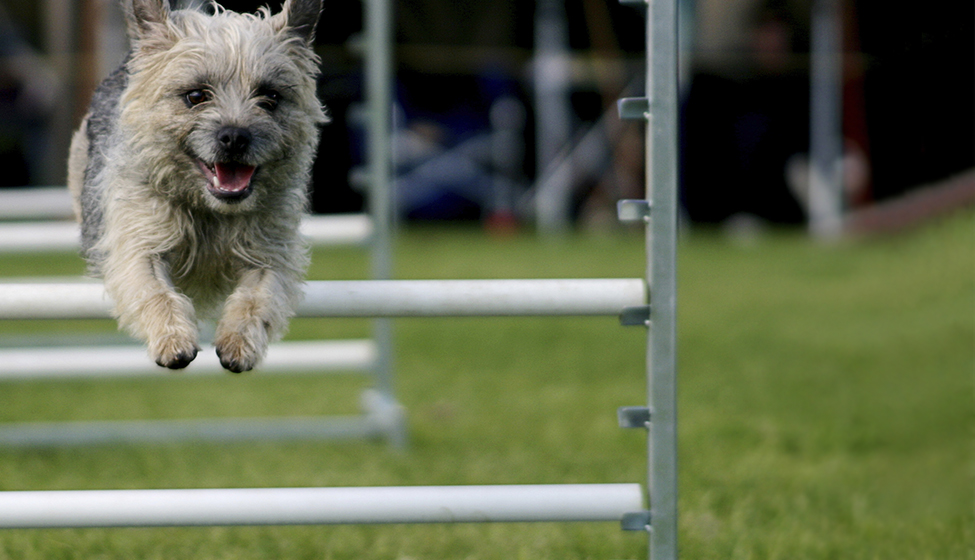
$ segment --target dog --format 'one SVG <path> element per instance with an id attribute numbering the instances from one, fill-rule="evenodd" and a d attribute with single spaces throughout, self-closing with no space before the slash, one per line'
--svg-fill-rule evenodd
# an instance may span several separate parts
<path id="1" fill-rule="evenodd" d="M 131 48 L 126 60 L 94 93 L 90 109 L 72 138 L 68 164 L 68 184 L 82 232 L 81 250 L 91 275 L 102 278 L 120 327 L 146 343 L 150 357 L 163 368 L 184 369 L 199 353 L 198 320 L 217 320 L 213 343 L 223 368 L 238 373 L 252 369 L 262 360 L 269 342 L 283 335 L 301 297 L 303 279 L 309 263 L 309 250 L 297 229 L 307 207 L 307 191 L 321 126 L 329 119 L 316 94 L 319 60 L 311 47 L 323 0 L 286 0 L 277 14 L 265 7 L 254 14 L 239 14 L 212 4 L 208 9 L 170 9 L 168 0 L 122 0 Z"/>

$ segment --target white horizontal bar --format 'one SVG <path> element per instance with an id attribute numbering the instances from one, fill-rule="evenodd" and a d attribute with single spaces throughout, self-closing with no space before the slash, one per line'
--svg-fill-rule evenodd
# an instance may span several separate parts
<path id="1" fill-rule="evenodd" d="M 80 234 L 80 229 L 77 223 L 73 221 L 53 221 L 48 222 L 0 223 L 0 252 L 10 253 L 31 252 L 75 251 L 79 248 Z"/>
<path id="2" fill-rule="evenodd" d="M 74 446 L 203 442 L 222 442 L 345 439 L 361 439 L 386 436 L 391 432 L 388 425 L 366 414 L 351 416 L 286 417 L 257 418 L 253 417 L 166 419 L 103 421 L 38 422 L 0 423 L 0 447 L 22 447 L 35 448 Z"/>
<path id="3" fill-rule="evenodd" d="M 300 232 L 314 246 L 351 245 L 359 245 L 367 243 L 373 236 L 373 227 L 371 218 L 365 214 L 333 214 L 329 215 L 309 215 L 302 220 Z"/>
<path id="4" fill-rule="evenodd" d="M 531 279 L 527 280 L 399 280 L 377 281 L 308 281 L 305 286 L 305 297 L 298 310 L 299 317 L 386 317 L 619 315 L 624 308 L 644 305 L 646 301 L 645 283 L 640 279 Z M 0 283 L 0 319 L 34 319 L 104 318 L 108 316 L 109 301 L 101 284 L 93 282 Z"/>
<path id="5" fill-rule="evenodd" d="M 40 347 L 0 349 L 0 380 L 85 377 L 122 377 L 159 374 L 167 371 L 149 360 L 142 346 L 113 346 L 59 347 Z M 375 343 L 370 340 L 343 340 L 339 341 L 301 341 L 279 342 L 270 346 L 266 357 L 258 368 L 261 373 L 338 371 L 343 370 L 365 370 L 374 366 L 377 354 Z M 212 348 L 203 350 L 184 372 L 188 375 L 226 373 Z"/>
<path id="6" fill-rule="evenodd" d="M 640 279 L 509 279 L 505 280 L 412 280 L 308 282 L 300 313 L 304 315 L 356 317 L 387 316 L 421 317 L 434 316 L 511 316 L 554 315 L 618 315 L 626 307 L 644 305 L 646 300 L 644 282 Z"/>
<path id="7" fill-rule="evenodd" d="M 0 188 L 0 220 L 32 220 L 36 219 L 57 220 L 73 220 L 74 216 L 71 197 L 65 186 L 46 187 Z M 366 242 L 373 232 L 370 218 L 364 214 L 308 215 L 302 224 L 302 232 L 314 245 L 359 244 Z M 67 224 L 61 224 L 47 232 L 40 231 L 49 224 L 34 224 L 20 224 L 28 227 L 21 230 L 1 228 L 0 237 L 0 251 L 12 251 L 27 246 L 25 241 L 8 240 L 8 233 L 32 234 L 40 238 L 38 248 L 44 250 L 76 248 L 78 243 L 77 225 L 71 230 L 66 228 Z"/>
<path id="8" fill-rule="evenodd" d="M 644 509 L 640 484 L 583 484 L 579 485 L 422 486 L 412 487 L 205 489 L 64 491 L 22 491 L 0 492 L 0 528 L 119 527 L 256 525 L 517 522 L 619 521 L 624 514 Z"/>
<path id="9" fill-rule="evenodd" d="M 93 281 L 60 282 L 56 279 L 46 280 L 33 279 L 30 283 L 13 282 L 9 283 L 0 283 L 0 319 L 74 319 L 105 318 L 109 316 L 110 303 L 101 283 Z"/>
<path id="10" fill-rule="evenodd" d="M 66 187 L 59 186 L 55 187 L 37 187 L 5 188 L 0 191 L 0 219 L 64 219 L 73 217 L 73 211 L 71 197 Z"/>
<path id="11" fill-rule="evenodd" d="M 75 221 L 49 221 L 47 222 L 18 222 L 0 223 L 0 252 L 75 251 L 79 248 L 80 230 Z M 373 230 L 370 218 L 365 214 L 306 215 L 301 224 L 301 232 L 312 246 L 356 245 L 365 244 L 371 238 Z"/>
<path id="12" fill-rule="evenodd" d="M 223 442 L 343 439 L 388 438 L 393 444 L 404 443 L 405 409 L 390 396 L 374 389 L 366 389 L 360 396 L 362 414 L 345 416 L 236 417 L 127 420 L 114 420 L 0 423 L 0 447 L 43 447 L 162 443 L 196 441 Z"/>

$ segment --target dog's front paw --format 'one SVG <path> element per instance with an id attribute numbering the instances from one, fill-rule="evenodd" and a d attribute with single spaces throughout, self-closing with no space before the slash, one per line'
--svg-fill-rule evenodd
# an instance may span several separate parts
<path id="1" fill-rule="evenodd" d="M 152 345 L 150 351 L 155 360 L 158 365 L 171 369 L 182 369 L 188 366 L 195 358 L 199 350 L 198 346 L 192 340 L 182 339 L 175 337 L 167 337 L 167 338 Z"/>
<path id="2" fill-rule="evenodd" d="M 234 373 L 240 373 L 251 370 L 256 367 L 263 357 L 267 348 L 267 337 L 263 328 L 249 336 L 238 332 L 226 332 L 219 335 L 215 341 L 216 352 L 220 360 L 222 367 Z"/>

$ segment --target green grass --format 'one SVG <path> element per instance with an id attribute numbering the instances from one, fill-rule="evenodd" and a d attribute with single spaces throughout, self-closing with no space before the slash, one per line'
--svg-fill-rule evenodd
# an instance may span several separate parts
<path id="1" fill-rule="evenodd" d="M 911 234 L 823 247 L 791 234 L 776 234 L 747 249 L 706 233 L 689 234 L 680 247 L 679 339 L 680 541 L 682 559 L 974 559 L 972 430 L 975 425 L 975 216 L 969 213 Z M 619 327 L 613 318 L 397 319 L 397 393 L 409 410 L 411 447 L 400 454 L 377 442 L 129 446 L 52 449 L 0 449 L 0 490 L 531 483 L 644 482 L 645 434 L 616 427 L 615 408 L 644 403 L 644 329 Z M 584 559 L 646 558 L 646 535 L 622 532 L 614 523 L 409 526 L 30 530 L 0 531 L 0 560 L 25 559 Z M 199 380 L 164 375 L 151 380 L 0 383 L 0 421 L 188 417 L 202 415 L 348 413 L 363 382 L 355 376 L 268 378 L 258 375 Z M 395 249 L 398 278 L 637 277 L 643 272 L 642 236 L 626 235 L 544 242 L 527 235 L 496 240 L 466 229 L 414 229 L 403 234 Z M 313 278 L 364 277 L 368 264 L 359 251 L 342 249 L 316 253 Z M 0 258 L 3 275 L 78 274 L 82 268 L 75 257 Z M 0 326 L 5 338 L 42 338 L 41 331 L 109 333 L 114 327 L 106 322 L 49 323 L 15 322 Z M 360 336 L 369 332 L 369 322 L 357 320 L 296 320 L 290 337 Z"/>

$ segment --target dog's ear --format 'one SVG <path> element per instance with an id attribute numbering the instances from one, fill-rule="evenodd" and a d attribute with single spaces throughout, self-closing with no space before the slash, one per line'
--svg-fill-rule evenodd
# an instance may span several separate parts
<path id="1" fill-rule="evenodd" d="M 125 16 L 130 39 L 135 42 L 164 33 L 170 13 L 169 0 L 122 0 L 122 5 Z"/>
<path id="2" fill-rule="evenodd" d="M 285 29 L 296 36 L 302 38 L 309 45 L 313 42 L 317 23 L 322 9 L 322 0 L 285 0 L 281 12 L 278 16 L 282 19 Z"/>

